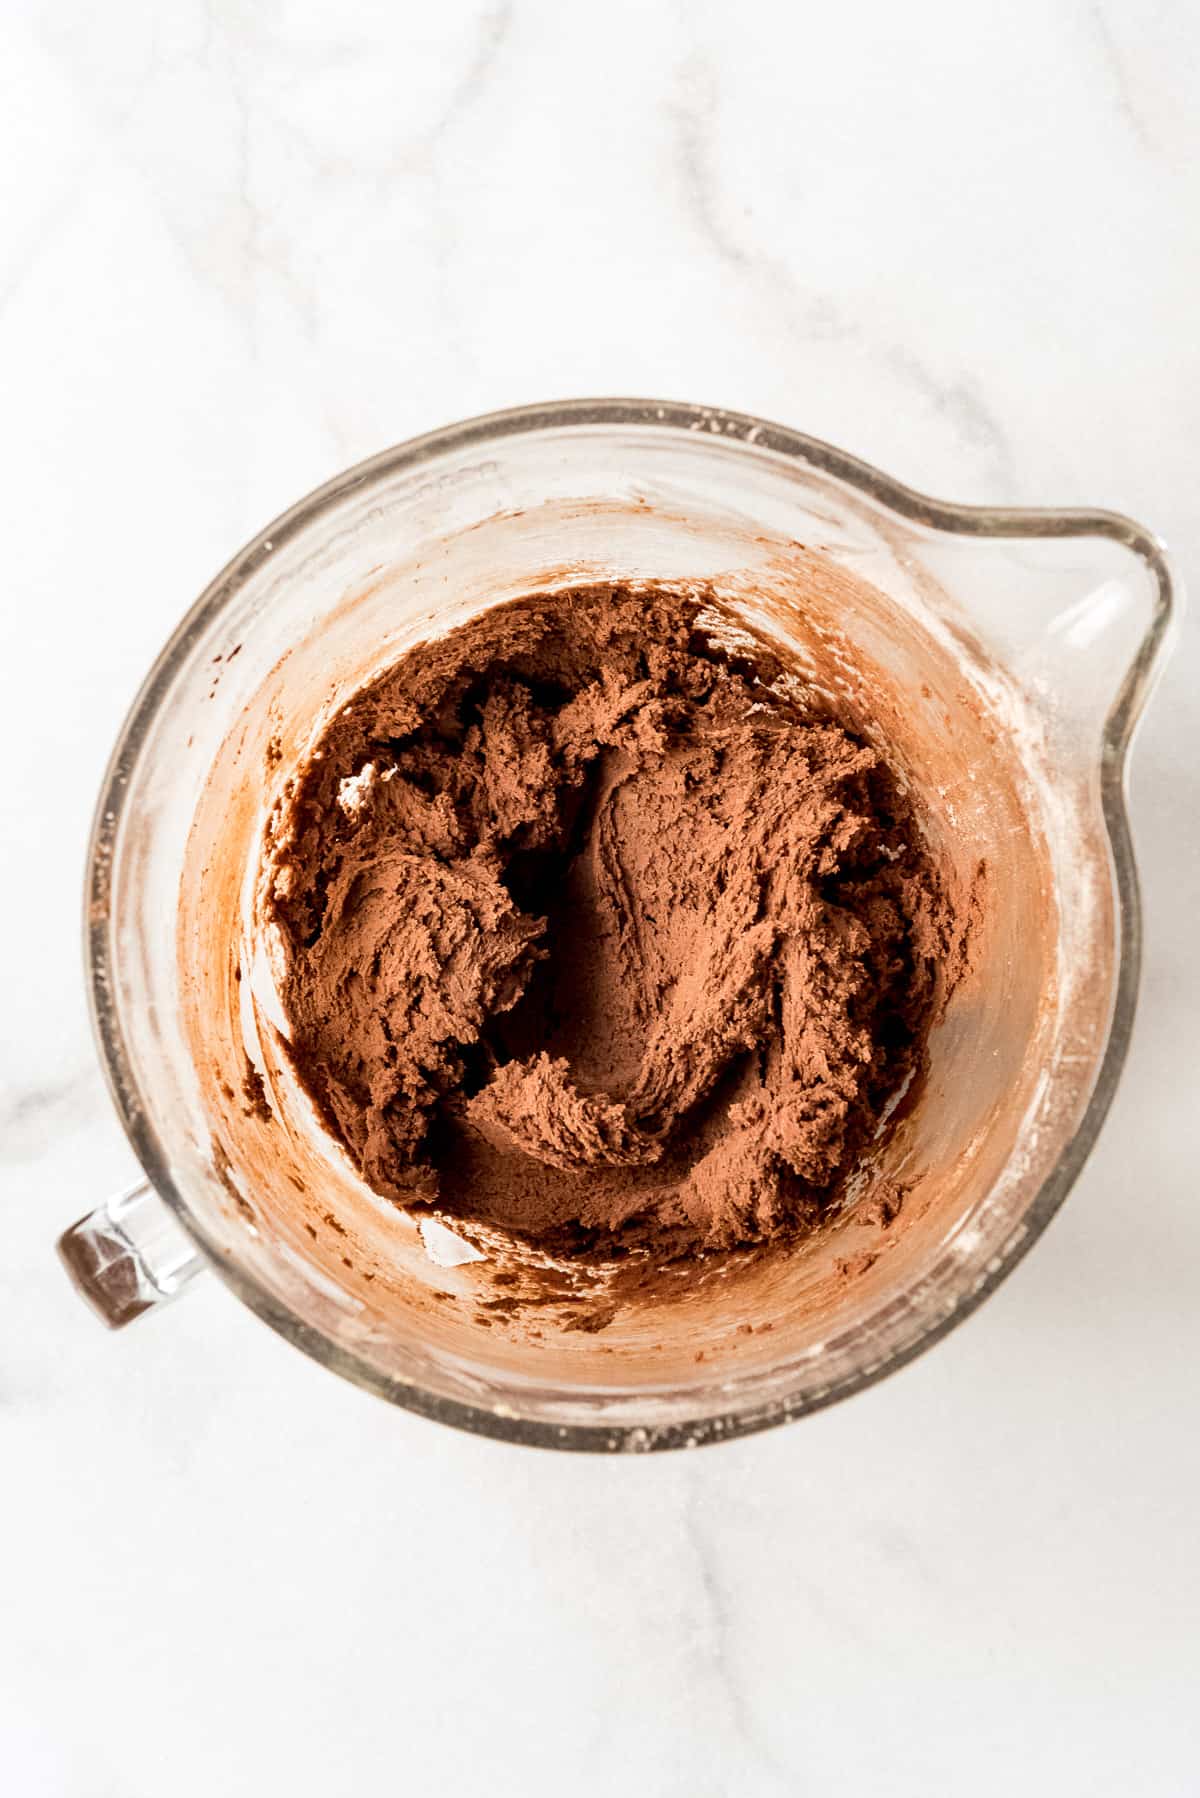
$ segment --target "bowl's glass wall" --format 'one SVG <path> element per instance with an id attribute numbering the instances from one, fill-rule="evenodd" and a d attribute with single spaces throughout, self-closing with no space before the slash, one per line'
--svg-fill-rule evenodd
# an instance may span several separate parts
<path id="1" fill-rule="evenodd" d="M 500 1429 L 668 1432 L 728 1428 L 805 1408 L 897 1359 L 943 1326 L 1011 1255 L 1084 1113 L 1108 1040 L 1117 959 L 1113 872 L 1098 781 L 1104 720 L 1154 604 L 1150 574 L 1124 547 L 1096 540 L 972 540 L 916 523 L 815 464 L 736 439 L 656 425 L 571 423 L 459 443 L 423 459 L 386 458 L 251 549 L 206 596 L 160 664 L 116 768 L 121 818 L 93 885 L 92 943 L 101 1019 L 119 1102 L 153 1177 L 244 1296 L 305 1347 L 403 1402 L 472 1406 Z M 933 828 L 950 854 L 992 858 L 986 970 L 952 1006 L 935 1039 L 928 1095 L 882 1172 L 911 1182 L 918 1216 L 891 1240 L 853 1222 L 789 1270 L 725 1267 L 698 1283 L 666 1329 L 637 1316 L 540 1350 L 478 1320 L 484 1268 L 436 1268 L 415 1229 L 369 1196 L 309 1129 L 294 1094 L 275 1093 L 296 1129 L 283 1148 L 219 1094 L 203 1031 L 240 1037 L 250 1003 L 230 975 L 227 948 L 248 906 L 248 870 L 274 777 L 354 684 L 411 642 L 511 593 L 585 577 L 712 578 L 762 627 L 787 632 L 787 617 L 759 597 L 783 583 L 803 544 L 887 597 L 882 609 L 848 600 L 842 625 L 855 650 L 875 660 L 911 712 L 914 744 L 937 706 L 958 759 L 957 787 L 935 799 Z M 977 791 L 1015 752 L 1022 814 Z M 1041 883 L 1043 931 L 1022 913 L 1030 882 Z M 798 646 L 806 644 L 802 603 L 792 616 Z M 426 1303 L 437 1286 L 463 1302 Z"/>

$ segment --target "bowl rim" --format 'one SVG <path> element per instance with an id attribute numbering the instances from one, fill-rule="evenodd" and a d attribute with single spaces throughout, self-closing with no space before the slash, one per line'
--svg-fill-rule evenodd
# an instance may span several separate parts
<path id="1" fill-rule="evenodd" d="M 1124 1066 L 1135 1012 L 1142 948 L 1141 904 L 1124 788 L 1128 751 L 1169 633 L 1178 595 L 1164 545 L 1155 534 L 1123 514 L 1108 510 L 1000 507 L 945 502 L 900 483 L 862 459 L 814 437 L 740 411 L 678 402 L 628 398 L 582 398 L 526 405 L 477 416 L 410 439 L 351 466 L 308 494 L 262 529 L 222 569 L 185 614 L 155 659 L 125 717 L 102 781 L 88 845 L 84 914 L 84 960 L 93 1030 L 112 1101 L 147 1177 L 214 1271 L 249 1308 L 286 1339 L 341 1376 L 409 1410 L 476 1434 L 523 1444 L 598 1452 L 659 1450 L 739 1438 L 825 1407 L 875 1383 L 922 1354 L 978 1308 L 1030 1249 L 1068 1195 L 1098 1137 Z M 1115 876 L 1117 977 L 1108 1035 L 1091 1095 L 1073 1133 L 1013 1235 L 972 1292 L 870 1368 L 846 1376 L 819 1393 L 770 1398 L 743 1411 L 656 1426 L 594 1421 L 555 1424 L 443 1396 L 390 1375 L 293 1315 L 251 1272 L 233 1264 L 188 1209 L 137 1087 L 114 994 L 110 875 L 132 771 L 179 666 L 231 597 L 263 563 L 357 489 L 452 454 L 508 436 L 608 426 L 697 434 L 800 461 L 843 482 L 902 518 L 948 535 L 981 539 L 1100 537 L 1123 545 L 1144 562 L 1157 584 L 1152 615 L 1105 719 L 1101 741 L 1100 796 Z"/>

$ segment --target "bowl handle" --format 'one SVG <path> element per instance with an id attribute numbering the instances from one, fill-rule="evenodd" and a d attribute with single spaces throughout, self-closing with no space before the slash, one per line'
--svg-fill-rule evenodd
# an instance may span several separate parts
<path id="1" fill-rule="evenodd" d="M 74 1223 L 58 1240 L 58 1253 L 74 1285 L 108 1327 L 121 1328 L 149 1310 L 176 1297 L 207 1265 L 149 1182 L 144 1179 Z"/>

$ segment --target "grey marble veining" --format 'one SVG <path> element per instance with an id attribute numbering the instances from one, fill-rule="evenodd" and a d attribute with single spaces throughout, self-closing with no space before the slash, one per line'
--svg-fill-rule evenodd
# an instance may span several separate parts
<path id="1" fill-rule="evenodd" d="M 755 410 L 853 449 L 917 487 L 963 499 L 1117 506 L 1163 532 L 1186 580 L 1200 551 L 1193 462 L 1200 435 L 1199 14 L 1189 5 L 797 6 L 521 0 L 415 8 L 187 0 L 161 7 L 19 0 L 0 19 L 0 351 L 6 532 L 0 816 L 0 1172 L 7 1237 L 0 1275 L 0 1422 L 6 1562 L 0 1593 L 0 1767 L 21 1798 L 144 1798 L 363 1790 L 704 1798 L 1041 1793 L 1179 1798 L 1196 1789 L 1199 1435 L 1191 1423 L 1200 1336 L 1195 916 L 1200 908 L 1200 637 L 1187 622 L 1134 754 L 1133 812 L 1147 898 L 1142 1015 L 1124 1083 L 1098 1150 L 1059 1220 L 1002 1291 L 934 1353 L 844 1407 L 734 1447 L 614 1464 L 502 1448 L 394 1413 L 306 1363 L 213 1284 L 120 1336 L 106 1337 L 69 1291 L 52 1254 L 59 1228 L 134 1171 L 91 1045 L 77 944 L 84 845 L 104 757 L 145 666 L 201 586 L 262 522 L 340 467 L 417 431 L 496 406 L 576 393 L 656 393 Z"/>

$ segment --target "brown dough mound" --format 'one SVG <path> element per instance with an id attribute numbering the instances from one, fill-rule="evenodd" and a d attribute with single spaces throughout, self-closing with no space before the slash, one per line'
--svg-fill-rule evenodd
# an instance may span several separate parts
<path id="1" fill-rule="evenodd" d="M 763 1240 L 820 1223 L 893 1102 L 920 1070 L 939 972 L 957 937 L 954 911 L 901 785 L 881 753 L 812 701 L 768 648 L 734 636 L 711 595 L 603 586 L 537 596 L 494 608 L 436 642 L 414 648 L 342 708 L 291 783 L 274 820 L 261 893 L 264 914 L 281 928 L 287 966 L 280 990 L 296 1072 L 369 1185 L 391 1199 L 501 1226 L 557 1248 L 652 1244 L 669 1253 Z"/>

